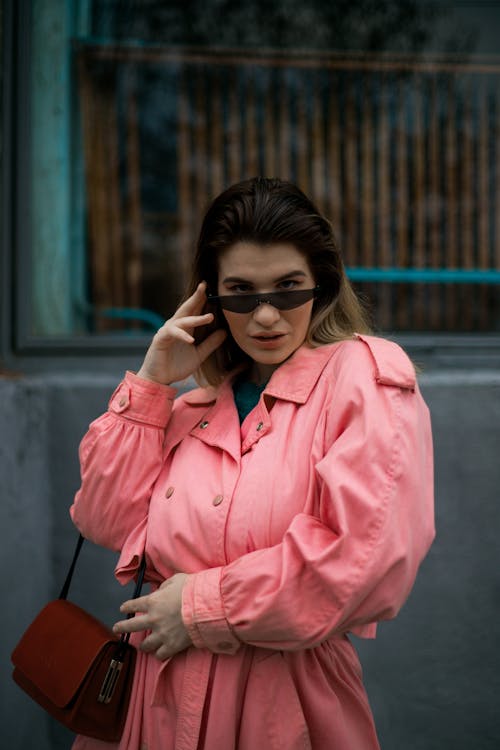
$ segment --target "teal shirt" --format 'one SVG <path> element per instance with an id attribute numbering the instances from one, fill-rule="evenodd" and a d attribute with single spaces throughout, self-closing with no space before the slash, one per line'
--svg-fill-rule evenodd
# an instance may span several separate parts
<path id="1" fill-rule="evenodd" d="M 258 385 L 249 381 L 236 381 L 233 385 L 233 391 L 236 405 L 241 425 L 245 418 L 257 404 L 261 395 L 267 384 Z"/>

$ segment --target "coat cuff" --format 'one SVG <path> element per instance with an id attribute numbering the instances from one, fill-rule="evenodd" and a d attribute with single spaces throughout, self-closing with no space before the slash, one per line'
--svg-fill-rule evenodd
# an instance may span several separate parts
<path id="1" fill-rule="evenodd" d="M 162 428 L 166 426 L 172 410 L 173 402 L 177 392 L 175 388 L 143 379 L 128 370 L 125 377 L 113 394 L 109 403 L 109 411 L 130 420 Z"/>
<path id="2" fill-rule="evenodd" d="M 195 647 L 200 648 L 206 648 L 216 653 L 234 654 L 239 648 L 241 644 L 232 631 L 225 616 L 220 588 L 220 583 L 223 567 L 218 567 L 188 576 L 182 592 L 182 617 L 187 630 Z"/>

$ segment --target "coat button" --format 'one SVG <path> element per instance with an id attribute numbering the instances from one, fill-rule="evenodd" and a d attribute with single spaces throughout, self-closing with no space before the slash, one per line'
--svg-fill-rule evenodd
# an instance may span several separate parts
<path id="1" fill-rule="evenodd" d="M 263 422 L 259 422 L 256 428 L 258 430 L 256 431 L 261 431 L 264 425 Z"/>
<path id="2" fill-rule="evenodd" d="M 202 421 L 199 425 L 200 429 L 206 429 L 208 426 L 209 422 L 207 421 Z"/>
<path id="3" fill-rule="evenodd" d="M 124 412 L 130 405 L 130 389 L 125 383 L 121 383 L 117 390 L 113 395 L 112 399 L 109 404 L 110 410 L 118 414 Z"/>
<path id="4" fill-rule="evenodd" d="M 223 495 L 219 495 L 215 496 L 212 502 L 214 506 L 216 506 L 220 505 L 223 501 Z"/>
<path id="5" fill-rule="evenodd" d="M 166 499 L 168 499 L 173 495 L 174 491 L 174 487 L 170 486 L 166 491 L 165 496 Z"/>

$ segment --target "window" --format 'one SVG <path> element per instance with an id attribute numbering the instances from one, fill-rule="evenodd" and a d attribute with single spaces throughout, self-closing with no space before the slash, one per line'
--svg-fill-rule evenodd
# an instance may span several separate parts
<path id="1" fill-rule="evenodd" d="M 35 0 L 20 4 L 21 39 L 29 50 L 28 95 L 21 107 L 31 126 L 25 135 L 29 170 L 25 168 L 26 217 L 20 208 L 18 293 L 18 342 L 103 342 L 112 346 L 148 335 L 174 310 L 182 294 L 200 220 L 209 200 L 228 184 L 259 173 L 293 180 L 312 196 L 333 223 L 353 284 L 372 301 L 375 322 L 380 331 L 403 333 L 498 333 L 500 326 L 500 56 L 494 55 L 500 26 L 498 5 L 384 0 L 354 0 L 339 12 L 339 5 L 318 0 L 305 5 L 297 0 L 235 4 L 224 1 L 173 3 L 124 0 Z"/>

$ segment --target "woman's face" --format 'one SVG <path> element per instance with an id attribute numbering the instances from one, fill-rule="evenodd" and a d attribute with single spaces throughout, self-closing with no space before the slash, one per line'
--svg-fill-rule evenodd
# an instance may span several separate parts
<path id="1" fill-rule="evenodd" d="M 238 242 L 225 251 L 219 259 L 218 295 L 231 295 L 313 289 L 316 284 L 305 256 L 291 244 L 276 244 L 264 246 L 245 242 Z M 312 313 L 313 303 L 313 299 L 291 310 L 280 310 L 268 303 L 261 303 L 250 313 L 239 313 L 222 310 L 236 344 L 254 361 L 251 377 L 257 382 L 265 382 L 276 368 L 294 353 L 303 343 L 307 335 Z"/>

